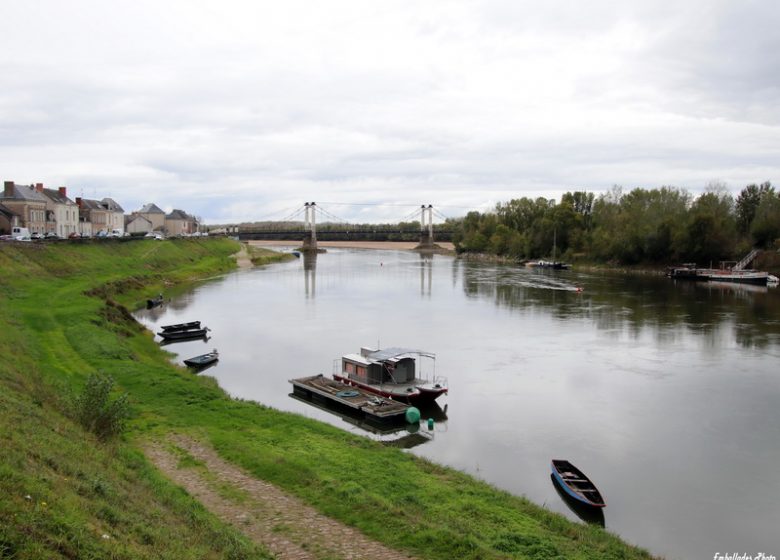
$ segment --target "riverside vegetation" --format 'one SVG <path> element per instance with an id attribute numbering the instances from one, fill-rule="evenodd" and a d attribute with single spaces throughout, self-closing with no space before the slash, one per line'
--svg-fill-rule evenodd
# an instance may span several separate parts
<path id="1" fill-rule="evenodd" d="M 0 470 L 0 558 L 271 558 L 270 554 L 221 521 L 158 472 L 140 451 L 149 441 L 165 441 L 172 433 L 206 442 L 226 460 L 302 499 L 324 514 L 351 525 L 380 542 L 423 559 L 561 558 L 626 559 L 651 557 L 600 528 L 578 524 L 457 471 L 441 467 L 407 453 L 306 418 L 228 397 L 209 376 L 195 376 L 175 364 L 128 311 L 152 293 L 234 269 L 238 243 L 228 239 L 194 239 L 45 245 L 3 244 L 0 248 Z M 117 437 L 100 437 L 78 423 L 73 407 L 90 379 L 104 405 L 126 401 L 130 415 L 125 432 Z M 109 378 L 115 385 L 110 399 L 96 379 Z"/>
<path id="2" fill-rule="evenodd" d="M 721 184 L 712 184 L 696 200 L 684 189 L 673 187 L 654 189 L 637 188 L 625 193 L 619 186 L 597 197 L 592 193 L 580 191 L 565 193 L 558 204 L 553 200 L 521 198 L 497 204 L 493 212 L 470 212 L 465 218 L 449 222 L 458 253 L 486 253 L 513 259 L 534 259 L 551 255 L 555 243 L 556 257 L 568 260 L 633 265 L 653 265 L 695 261 L 704 266 L 724 260 L 738 260 L 753 248 L 780 249 L 780 195 L 769 182 L 747 185 L 736 199 Z"/>

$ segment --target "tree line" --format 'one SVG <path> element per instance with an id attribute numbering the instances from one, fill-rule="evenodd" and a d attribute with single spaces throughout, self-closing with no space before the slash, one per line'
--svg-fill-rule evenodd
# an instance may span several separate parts
<path id="1" fill-rule="evenodd" d="M 747 185 L 735 200 L 723 184 L 712 184 L 696 199 L 684 189 L 669 186 L 653 189 L 636 188 L 627 192 L 617 186 L 597 197 L 591 192 L 580 191 L 564 193 L 559 202 L 543 198 L 520 198 L 497 204 L 493 211 L 482 213 L 474 211 L 459 219 L 449 221 L 457 251 L 471 253 L 487 253 L 521 260 L 553 257 L 566 260 L 578 259 L 627 264 L 689 262 L 706 263 L 738 259 L 753 248 L 780 247 L 780 195 L 769 182 Z"/>

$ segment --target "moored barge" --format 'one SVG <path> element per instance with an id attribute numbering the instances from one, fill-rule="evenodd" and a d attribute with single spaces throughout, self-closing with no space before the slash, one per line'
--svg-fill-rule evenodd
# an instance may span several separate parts
<path id="1" fill-rule="evenodd" d="M 319 375 L 290 379 L 295 394 L 301 396 L 325 401 L 364 415 L 367 419 L 379 422 L 392 423 L 413 423 L 419 420 L 419 411 L 410 405 L 381 397 L 359 388 Z"/>

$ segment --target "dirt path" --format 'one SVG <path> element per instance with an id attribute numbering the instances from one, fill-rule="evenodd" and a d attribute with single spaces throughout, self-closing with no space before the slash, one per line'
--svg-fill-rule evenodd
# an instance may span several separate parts
<path id="1" fill-rule="evenodd" d="M 320 560 L 337 558 L 355 560 L 403 560 L 411 557 L 369 539 L 357 530 L 320 514 L 297 498 L 287 494 L 270 484 L 252 477 L 219 457 L 213 449 L 189 438 L 174 436 L 169 440 L 178 451 L 172 451 L 169 445 L 157 443 L 147 446 L 146 454 L 155 465 L 176 483 L 182 486 L 208 509 L 224 521 L 233 525 L 254 541 L 264 546 L 280 560 Z M 182 457 L 190 459 L 179 464 Z"/>
<path id="2" fill-rule="evenodd" d="M 236 260 L 239 269 L 249 269 L 253 267 L 253 265 L 249 256 L 246 243 L 241 243 L 240 251 L 233 255 Z"/>

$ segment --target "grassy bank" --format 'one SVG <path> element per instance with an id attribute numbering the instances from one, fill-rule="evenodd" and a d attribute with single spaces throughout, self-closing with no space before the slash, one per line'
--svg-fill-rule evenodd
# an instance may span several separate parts
<path id="1" fill-rule="evenodd" d="M 0 464 L 0 517 L 13 521 L 0 527 L 0 559 L 15 550 L 18 558 L 59 557 L 174 558 L 261 557 L 265 556 L 157 475 L 137 450 L 137 442 L 177 432 L 208 441 L 224 458 L 300 497 L 324 513 L 355 526 L 371 537 L 423 559 L 474 558 L 645 558 L 650 557 L 600 529 L 574 523 L 456 471 L 439 467 L 409 454 L 308 419 L 226 397 L 211 378 L 194 376 L 169 363 L 166 354 L 126 312 L 151 295 L 174 285 L 227 270 L 234 265 L 229 256 L 239 245 L 228 240 L 203 239 L 104 244 L 40 246 L 9 244 L 0 247 L 0 381 L 0 443 L 4 450 Z M 119 443 L 101 444 L 66 418 L 63 395 L 79 390 L 89 373 L 108 372 L 130 396 L 133 415 L 128 436 Z"/>

